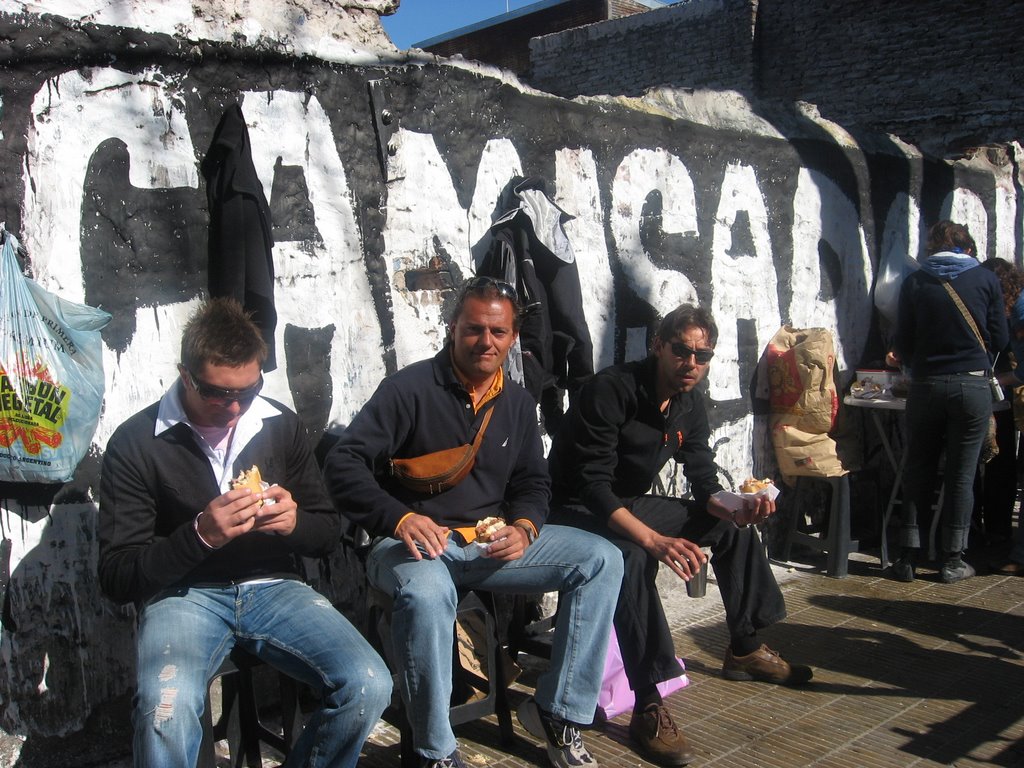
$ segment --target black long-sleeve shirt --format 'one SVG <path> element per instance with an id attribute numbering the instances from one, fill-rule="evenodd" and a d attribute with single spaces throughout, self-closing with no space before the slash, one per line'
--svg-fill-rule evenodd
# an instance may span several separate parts
<path id="1" fill-rule="evenodd" d="M 591 378 L 584 386 L 554 440 L 549 456 L 549 469 L 554 482 L 553 491 L 556 501 L 582 504 L 599 517 L 606 518 L 636 497 L 649 492 L 655 478 L 671 457 L 681 464 L 697 505 L 704 510 L 710 496 L 723 488 L 718 480 L 718 469 L 709 443 L 710 428 L 702 397 L 695 391 L 673 395 L 666 414 L 661 412 L 655 391 L 655 359 L 650 357 L 644 360 L 606 368 Z"/>
<path id="2" fill-rule="evenodd" d="M 447 345 L 435 358 L 414 363 L 385 379 L 335 444 L 325 460 L 324 474 L 328 490 L 341 512 L 373 535 L 394 536 L 397 524 L 411 511 L 428 516 L 441 526 L 470 528 L 480 519 L 492 515 L 504 515 L 508 521 L 527 519 L 539 530 L 547 517 L 550 487 L 537 420 L 536 402 L 522 387 L 506 379 L 501 393 L 475 413 L 468 394 L 453 372 Z M 434 496 L 407 489 L 388 473 L 390 458 L 410 458 L 471 443 L 488 408 L 495 409 L 471 471 L 461 483 Z"/>
<path id="3" fill-rule="evenodd" d="M 905 279 L 900 292 L 898 322 L 895 347 L 904 365 L 909 367 L 914 378 L 926 376 L 989 370 L 992 364 L 991 357 L 982 346 L 938 277 L 923 267 Z M 951 277 L 950 282 L 974 319 L 988 350 L 993 354 L 1004 349 L 1010 340 L 1000 284 L 994 273 L 976 266 Z"/>
<path id="4" fill-rule="evenodd" d="M 263 421 L 260 431 L 241 451 L 233 466 L 235 474 L 256 464 L 266 482 L 278 484 L 290 492 L 298 507 L 295 531 L 286 536 L 250 531 L 215 551 L 201 543 L 192 521 L 221 491 L 209 460 L 200 448 L 191 429 L 183 421 L 155 435 L 159 402 L 151 405 L 119 426 L 108 442 L 102 468 L 99 522 L 100 551 L 99 572 L 101 587 L 108 596 L 119 602 L 144 601 L 163 588 L 181 585 L 230 583 L 263 578 L 297 578 L 302 575 L 297 556 L 318 557 L 330 553 L 340 540 L 340 518 L 327 497 L 302 424 L 296 415 L 280 404 L 268 400 L 280 413 Z"/>

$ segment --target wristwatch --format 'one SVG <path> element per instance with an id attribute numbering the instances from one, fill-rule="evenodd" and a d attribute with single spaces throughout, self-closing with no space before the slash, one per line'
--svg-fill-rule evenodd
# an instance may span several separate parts
<path id="1" fill-rule="evenodd" d="M 749 521 L 747 524 L 741 525 L 737 522 L 737 510 L 733 509 L 731 512 L 731 521 L 734 526 L 739 529 L 749 528 L 750 524 Z"/>
<path id="2" fill-rule="evenodd" d="M 524 531 L 528 540 L 528 544 L 533 544 L 537 537 L 537 533 L 531 524 L 520 522 L 513 523 L 514 527 L 517 527 Z"/>

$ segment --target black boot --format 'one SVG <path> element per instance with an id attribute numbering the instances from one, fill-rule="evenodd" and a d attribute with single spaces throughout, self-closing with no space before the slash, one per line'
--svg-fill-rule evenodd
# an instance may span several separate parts
<path id="1" fill-rule="evenodd" d="M 920 549 L 913 547 L 904 547 L 898 559 L 892 563 L 889 569 L 890 576 L 896 580 L 909 583 L 914 581 L 915 577 L 915 568 L 918 555 Z"/>

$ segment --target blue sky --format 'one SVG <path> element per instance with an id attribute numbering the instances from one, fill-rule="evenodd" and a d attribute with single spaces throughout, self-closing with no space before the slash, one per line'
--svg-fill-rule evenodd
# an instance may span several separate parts
<path id="1" fill-rule="evenodd" d="M 513 11 L 532 4 L 538 0 L 401 0 L 397 14 L 381 17 L 382 24 L 397 47 L 404 49 L 415 43 L 470 24 L 504 14 L 506 10 Z"/>

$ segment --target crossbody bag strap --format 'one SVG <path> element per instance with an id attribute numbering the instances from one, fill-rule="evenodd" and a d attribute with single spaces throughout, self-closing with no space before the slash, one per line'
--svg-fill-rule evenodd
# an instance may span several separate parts
<path id="1" fill-rule="evenodd" d="M 479 429 L 472 443 L 472 456 L 475 456 L 478 451 L 481 444 L 488 425 L 496 406 L 496 403 L 490 407 L 486 413 Z"/>
<path id="2" fill-rule="evenodd" d="M 974 334 L 983 350 L 984 350 L 987 356 L 989 353 L 979 329 L 973 317 L 956 291 L 948 281 L 943 281 L 943 285 L 947 292 L 953 300 L 964 317 Z"/>

